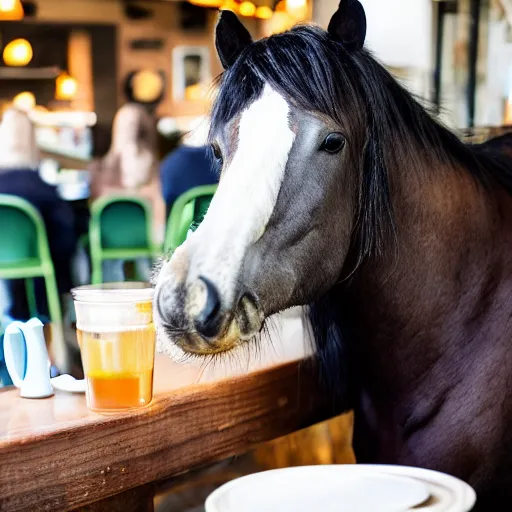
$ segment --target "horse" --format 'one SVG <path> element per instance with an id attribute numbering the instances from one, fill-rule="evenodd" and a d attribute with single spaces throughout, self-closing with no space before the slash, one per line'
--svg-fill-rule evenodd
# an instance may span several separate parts
<path id="1" fill-rule="evenodd" d="M 304 306 L 310 316 L 318 359 L 327 385 L 340 410 L 355 410 L 354 451 L 358 462 L 408 465 L 440 470 L 465 480 L 477 490 L 479 510 L 501 510 L 500 499 L 512 499 L 512 346 L 512 135 L 483 144 L 467 145 L 441 124 L 365 49 L 366 15 L 358 0 L 342 0 L 327 29 L 305 24 L 255 42 L 234 13 L 222 10 L 216 29 L 216 48 L 224 69 L 211 115 L 210 142 L 220 175 L 219 188 L 201 225 L 171 257 L 163 262 L 155 280 L 155 317 L 161 346 L 171 345 L 198 357 L 218 355 L 254 341 L 273 314 L 294 306 Z"/>

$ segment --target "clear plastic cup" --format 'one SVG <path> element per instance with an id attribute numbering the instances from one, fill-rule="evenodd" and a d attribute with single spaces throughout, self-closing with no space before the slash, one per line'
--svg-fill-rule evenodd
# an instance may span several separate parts
<path id="1" fill-rule="evenodd" d="M 155 344 L 155 330 L 153 322 L 152 307 L 153 289 L 149 283 L 124 282 L 82 286 L 72 290 L 76 313 L 78 339 L 86 382 L 86 396 L 88 408 L 96 412 L 108 413 L 138 408 L 149 404 L 152 399 Z"/>

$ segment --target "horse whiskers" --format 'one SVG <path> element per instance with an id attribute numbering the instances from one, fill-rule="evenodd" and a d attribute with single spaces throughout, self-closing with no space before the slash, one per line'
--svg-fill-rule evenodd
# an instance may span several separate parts
<path id="1" fill-rule="evenodd" d="M 186 351 L 181 348 L 179 344 L 173 343 L 173 353 L 169 354 L 176 363 L 181 364 L 199 365 L 199 370 L 198 381 L 203 380 L 206 372 L 210 370 L 215 373 L 221 370 L 225 373 L 232 371 L 246 373 L 250 370 L 252 366 L 261 363 L 263 351 L 263 344 L 270 346 L 276 358 L 278 357 L 276 346 L 281 335 L 277 319 L 271 317 L 264 321 L 260 332 L 248 340 L 239 343 L 235 348 L 228 352 L 210 353 L 201 353 Z M 167 334 L 175 335 L 179 336 L 185 333 L 183 329 L 169 327 L 172 331 L 167 330 Z M 192 334 L 188 330 L 186 334 Z"/>
<path id="2" fill-rule="evenodd" d="M 192 331 L 190 331 L 184 328 L 173 327 L 172 325 L 161 322 L 161 326 L 165 331 L 167 333 L 171 335 L 184 335 L 187 333 L 192 333 Z"/>
<path id="3" fill-rule="evenodd" d="M 163 267 L 170 259 L 170 254 L 166 254 L 158 258 L 153 265 L 151 272 L 150 281 L 150 283 L 154 286 L 156 286 L 159 277 Z"/>

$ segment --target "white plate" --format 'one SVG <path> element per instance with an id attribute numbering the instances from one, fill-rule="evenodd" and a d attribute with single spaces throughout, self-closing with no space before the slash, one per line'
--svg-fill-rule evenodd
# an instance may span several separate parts
<path id="1" fill-rule="evenodd" d="M 388 474 L 399 475 L 404 475 L 422 481 L 427 485 L 432 496 L 427 505 L 414 510 L 416 512 L 470 512 L 475 505 L 477 497 L 474 489 L 464 482 L 450 475 L 435 471 L 418 468 L 395 466 L 377 465 L 375 466 L 366 466 L 378 471 Z"/>
<path id="2" fill-rule="evenodd" d="M 394 466 L 340 465 L 325 465 L 287 468 L 262 472 L 237 479 L 224 485 L 212 493 L 206 501 L 206 512 L 264 512 L 268 511 L 291 512 L 404 512 L 416 507 L 415 511 L 469 512 L 475 503 L 475 493 L 468 485 L 450 476 L 432 471 Z"/>

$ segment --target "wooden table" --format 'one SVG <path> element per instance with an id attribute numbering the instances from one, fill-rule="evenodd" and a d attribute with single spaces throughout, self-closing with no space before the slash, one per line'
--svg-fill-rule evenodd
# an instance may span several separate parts
<path id="1" fill-rule="evenodd" d="M 152 482 L 163 480 L 183 472 L 248 450 L 257 443 L 273 439 L 327 418 L 331 411 L 319 397 L 316 375 L 312 363 L 298 359 L 293 351 L 283 358 L 274 348 L 274 361 L 255 360 L 249 370 L 245 365 L 225 371 L 206 370 L 195 364 L 176 364 L 164 355 L 157 355 L 155 366 L 155 394 L 153 402 L 146 408 L 138 412 L 104 416 L 87 411 L 84 396 L 57 392 L 53 398 L 38 400 L 21 399 L 16 389 L 0 389 L 0 511 L 72 510 L 95 503 L 94 510 L 116 510 L 116 498 L 101 507 L 101 501 L 119 494 L 120 510 L 128 511 L 127 496 L 135 497 L 138 492 L 125 492 Z M 143 510 L 139 502 L 132 510 Z"/>

